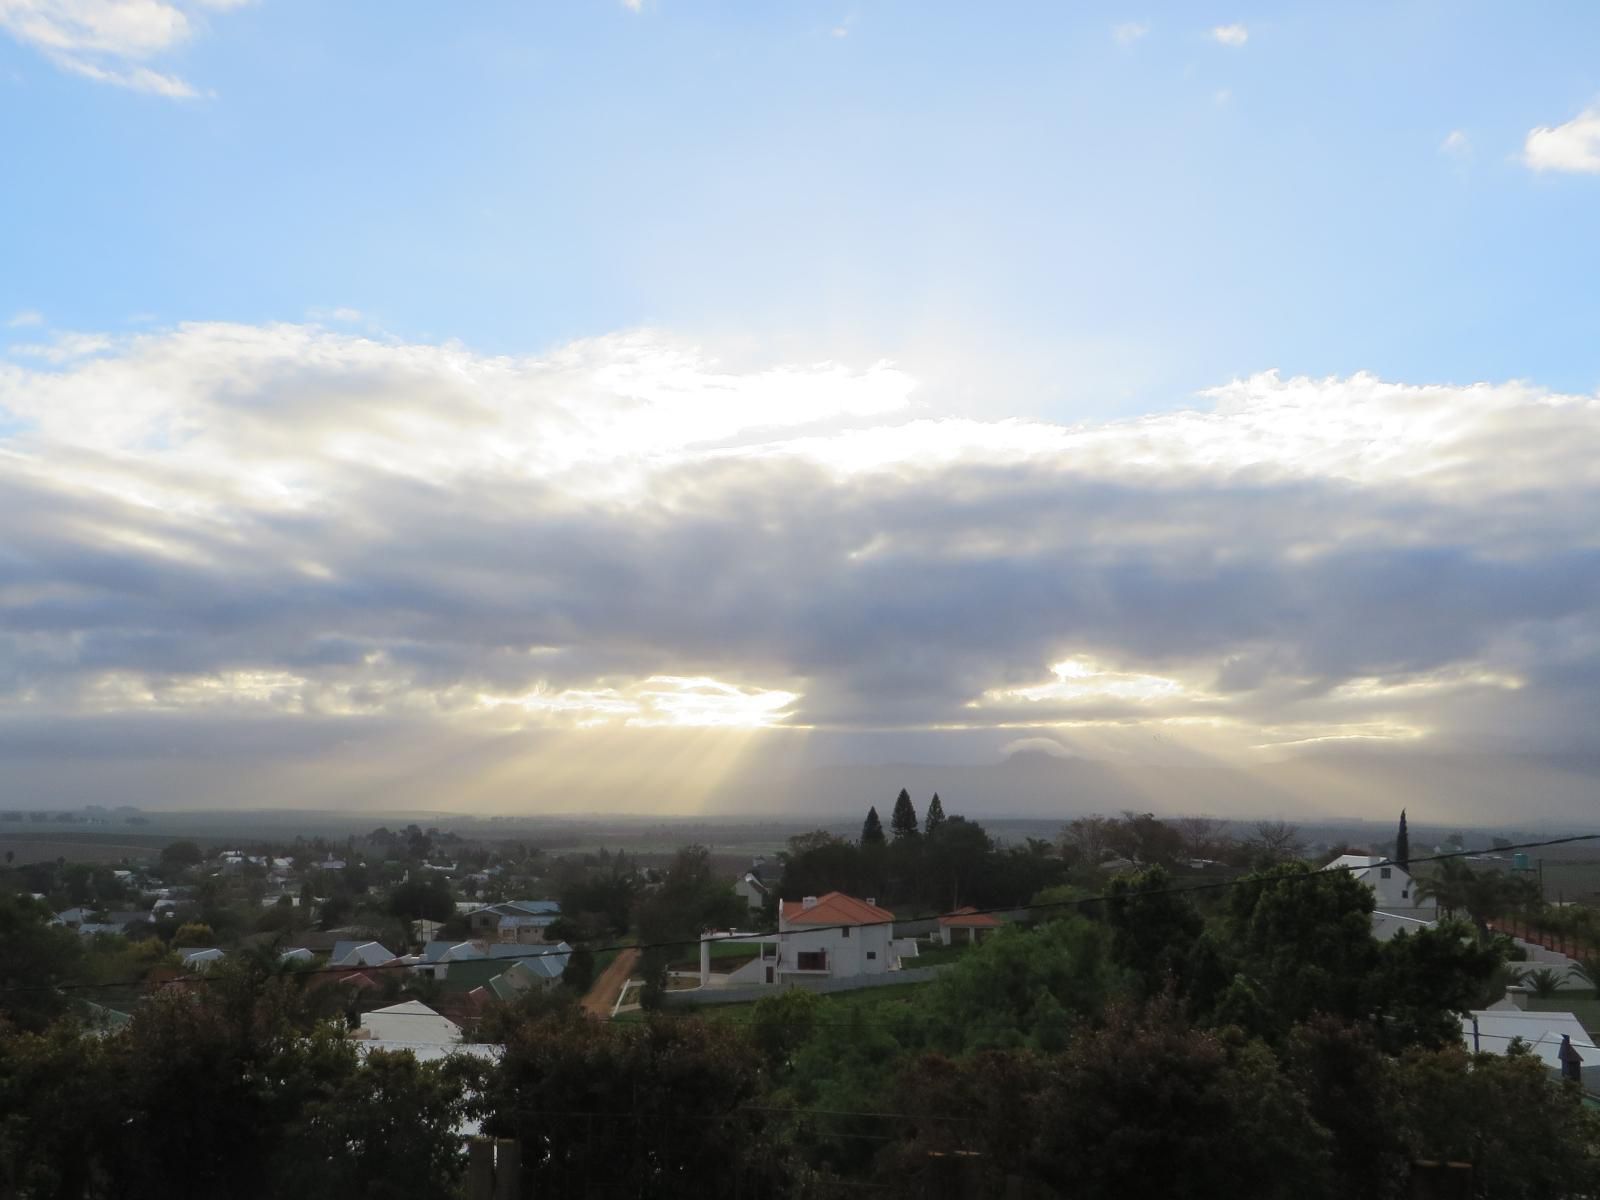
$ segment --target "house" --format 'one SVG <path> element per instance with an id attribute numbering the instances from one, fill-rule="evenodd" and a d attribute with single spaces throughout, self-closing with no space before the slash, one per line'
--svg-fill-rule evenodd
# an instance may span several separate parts
<path id="1" fill-rule="evenodd" d="M 1405 867 L 1386 858 L 1368 855 L 1346 854 L 1333 860 L 1323 870 L 1345 869 L 1374 892 L 1374 908 L 1385 913 L 1430 921 L 1438 918 L 1438 904 L 1434 898 L 1418 896 L 1415 881 Z"/>
<path id="2" fill-rule="evenodd" d="M 757 913 L 764 908 L 771 893 L 767 885 L 754 872 L 747 872 L 732 885 L 734 892 L 745 900 L 748 910 Z"/>
<path id="3" fill-rule="evenodd" d="M 1575 1015 L 1569 1012 L 1527 1012 L 1506 1001 L 1500 1001 L 1488 1009 L 1474 1011 L 1461 1018 L 1463 1045 L 1470 1050 L 1505 1055 L 1514 1039 L 1518 1039 L 1551 1070 L 1561 1070 L 1560 1052 L 1564 1036 L 1585 1062 L 1592 1066 L 1600 1064 L 1600 1051 Z"/>
<path id="4" fill-rule="evenodd" d="M 352 1036 L 358 1039 L 394 1043 L 429 1045 L 455 1045 L 461 1042 L 461 1028 L 428 1006 L 416 1001 L 407 1001 L 364 1014 Z"/>
<path id="5" fill-rule="evenodd" d="M 1372 936 L 1380 941 L 1389 941 L 1399 933 L 1405 931 L 1413 934 L 1433 926 L 1434 921 L 1417 917 L 1407 916 L 1375 909 L 1371 915 Z"/>
<path id="6" fill-rule="evenodd" d="M 542 944 L 545 940 L 545 929 L 560 917 L 560 904 L 554 901 L 532 901 L 520 900 L 487 905 L 475 909 L 467 914 L 470 928 L 474 938 L 528 945 Z"/>
<path id="7" fill-rule="evenodd" d="M 211 964 L 224 959 L 224 952 L 219 948 L 178 948 L 174 951 L 179 957 L 182 968 L 186 970 L 206 970 Z"/>
<path id="8" fill-rule="evenodd" d="M 893 949 L 893 914 L 873 903 L 837 892 L 780 903 L 778 934 L 758 940 L 758 957 L 729 975 L 728 983 L 794 983 L 880 974 L 899 968 L 899 957 Z"/>
<path id="9" fill-rule="evenodd" d="M 330 954 L 328 965 L 332 967 L 370 967 L 383 965 L 394 961 L 397 956 L 375 941 L 358 942 L 352 940 L 336 942 Z"/>
<path id="10" fill-rule="evenodd" d="M 311 964 L 314 960 L 314 953 L 308 948 L 300 947 L 283 951 L 279 956 L 280 963 Z"/>
<path id="11" fill-rule="evenodd" d="M 1004 923 L 993 914 L 980 912 L 973 906 L 965 906 L 938 918 L 938 932 L 940 941 L 945 945 L 969 943 L 975 944 L 1001 927 Z"/>
<path id="12" fill-rule="evenodd" d="M 462 942 L 434 941 L 427 943 L 417 966 L 418 970 L 440 980 L 450 978 L 450 964 L 491 960 L 507 960 L 541 964 L 536 970 L 553 971 L 557 978 L 564 970 L 572 948 L 563 941 L 533 949 L 520 944 L 492 941 L 472 940 Z"/>

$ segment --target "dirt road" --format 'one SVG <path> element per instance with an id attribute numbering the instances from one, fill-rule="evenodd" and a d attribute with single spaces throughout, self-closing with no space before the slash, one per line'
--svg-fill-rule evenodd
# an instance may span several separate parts
<path id="1" fill-rule="evenodd" d="M 589 1013 L 602 1019 L 609 1019 L 617 1000 L 630 976 L 639 956 L 638 950 L 630 947 L 622 950 L 595 981 L 581 1002 L 583 1008 Z"/>

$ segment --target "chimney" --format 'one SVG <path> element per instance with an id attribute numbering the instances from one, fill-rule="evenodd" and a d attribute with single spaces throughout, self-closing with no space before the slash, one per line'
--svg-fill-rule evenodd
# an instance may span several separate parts
<path id="1" fill-rule="evenodd" d="M 815 895 L 803 897 L 802 904 L 804 910 L 808 910 L 817 906 L 818 899 Z"/>
<path id="2" fill-rule="evenodd" d="M 875 906 L 875 897 L 866 897 L 865 903 L 870 906 Z"/>
<path id="3" fill-rule="evenodd" d="M 1518 1010 L 1525 1010 L 1527 1006 L 1527 999 L 1530 994 L 1529 988 L 1514 984 L 1507 987 L 1505 998 L 1508 1003 Z"/>

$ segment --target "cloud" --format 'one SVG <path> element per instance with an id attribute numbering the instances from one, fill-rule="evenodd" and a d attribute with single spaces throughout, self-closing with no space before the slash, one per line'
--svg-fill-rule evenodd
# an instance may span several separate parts
<path id="1" fill-rule="evenodd" d="M 1470 136 L 1463 131 L 1458 129 L 1452 131 L 1444 138 L 1439 147 L 1440 153 L 1459 159 L 1469 159 L 1474 151 Z"/>
<path id="2" fill-rule="evenodd" d="M 38 51 L 61 69 L 98 82 L 183 100 L 198 95 L 196 89 L 180 77 L 142 65 L 148 58 L 175 50 L 193 37 L 198 23 L 190 14 L 198 10 L 224 11 L 242 6 L 243 0 L 0 0 L 0 27 L 15 40 Z"/>
<path id="3" fill-rule="evenodd" d="M 49 343 L 27 343 L 14 345 L 9 349 L 12 355 L 29 358 L 38 358 L 57 364 L 99 353 L 112 347 L 114 341 L 106 335 L 64 332 L 57 334 Z"/>
<path id="4" fill-rule="evenodd" d="M 1112 29 L 1112 37 L 1120 45 L 1126 46 L 1130 45 L 1146 36 L 1150 30 L 1150 26 L 1147 22 L 1131 21 L 1115 25 Z"/>
<path id="5" fill-rule="evenodd" d="M 892 363 L 804 363 L 734 370 L 696 344 L 646 329 L 583 341 L 534 357 L 492 356 L 305 325 L 197 324 L 127 336 L 78 334 L 0 363 L 0 512 L 17 513 L 0 552 L 0 743 L 101 746 L 109 729 L 161 727 L 172 744 L 203 744 L 200 730 L 236 729 L 252 745 L 319 746 L 382 728 L 415 746 L 548 744 L 550 738 L 660 735 L 878 737 L 891 730 L 996 746 L 1039 736 L 1137 759 L 1153 739 L 1231 761 L 1317 745 L 1582 747 L 1600 689 L 1600 559 L 1589 526 L 1600 499 L 1600 401 L 1516 382 L 1455 386 L 1254 374 L 1204 393 L 1191 408 L 1100 424 L 953 419 L 920 408 L 913 379 Z M 605 742 L 620 771 L 628 746 Z"/>
<path id="6" fill-rule="evenodd" d="M 1540 126 L 1530 131 L 1525 139 L 1523 161 L 1531 170 L 1578 173 L 1600 173 L 1600 107 L 1591 107 L 1564 124 L 1552 127 Z"/>
<path id="7" fill-rule="evenodd" d="M 1213 27 L 1210 31 L 1209 36 L 1220 45 L 1236 48 L 1242 47 L 1248 42 L 1249 34 L 1247 27 L 1242 24 L 1231 24 Z"/>
<path id="8" fill-rule="evenodd" d="M 37 311 L 26 310 L 15 313 L 6 323 L 7 327 L 12 328 L 37 327 L 44 323 L 43 315 Z"/>
<path id="9" fill-rule="evenodd" d="M 622 7 L 630 11 L 636 13 L 642 12 L 643 6 L 643 0 L 621 0 Z"/>
<path id="10" fill-rule="evenodd" d="M 1002 758 L 1021 753 L 1045 754 L 1057 758 L 1072 758 L 1078 755 L 1056 739 L 1045 737 L 1029 737 L 1014 740 L 1004 745 L 1001 749 Z"/>

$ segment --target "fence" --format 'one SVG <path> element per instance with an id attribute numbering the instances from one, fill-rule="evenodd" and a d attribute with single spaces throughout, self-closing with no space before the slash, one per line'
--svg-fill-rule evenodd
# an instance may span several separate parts
<path id="1" fill-rule="evenodd" d="M 952 965 L 943 965 L 906 969 L 879 974 L 838 978 L 796 979 L 781 985 L 757 985 L 746 987 L 704 987 L 692 989 L 667 991 L 663 996 L 663 1003 L 671 1007 L 748 1003 L 777 994 L 786 988 L 799 988 L 823 994 L 844 992 L 888 986 L 929 982 Z"/>

